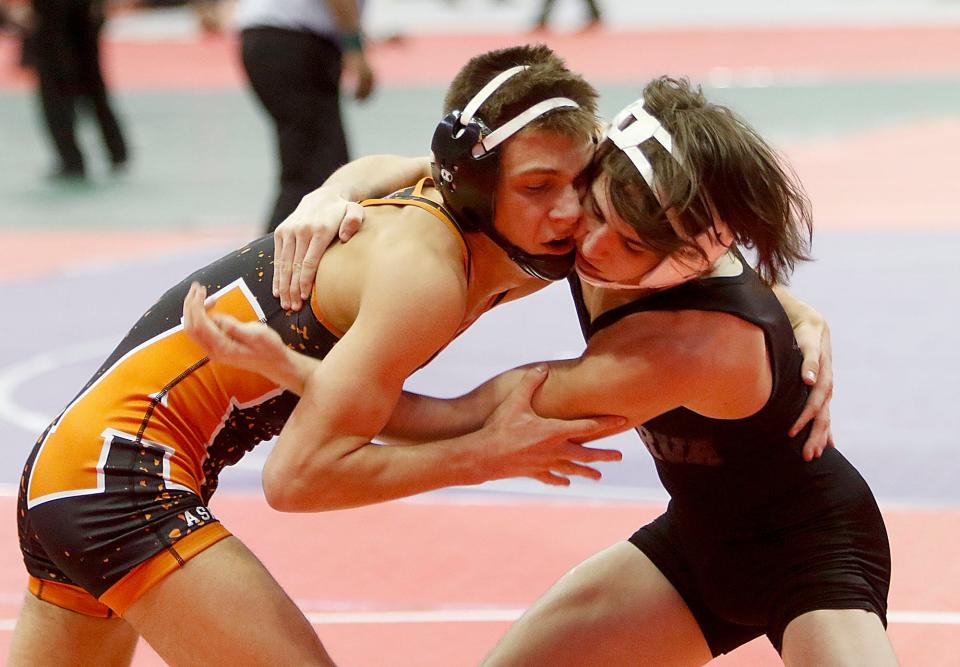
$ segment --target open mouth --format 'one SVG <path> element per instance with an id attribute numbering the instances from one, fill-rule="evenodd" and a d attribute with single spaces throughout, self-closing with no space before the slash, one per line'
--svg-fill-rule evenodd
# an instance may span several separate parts
<path id="1" fill-rule="evenodd" d="M 575 248 L 575 244 L 573 240 L 569 238 L 564 238 L 562 239 L 556 239 L 542 244 L 552 251 L 551 254 L 564 254 L 573 251 Z"/>

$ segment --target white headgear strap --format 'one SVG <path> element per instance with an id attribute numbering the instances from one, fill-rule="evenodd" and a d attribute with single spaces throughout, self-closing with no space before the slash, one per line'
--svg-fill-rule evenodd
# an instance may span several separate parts
<path id="1" fill-rule="evenodd" d="M 604 138 L 612 141 L 631 160 L 650 189 L 662 206 L 661 197 L 655 185 L 653 167 L 638 146 L 651 138 L 655 140 L 682 166 L 681 156 L 674 150 L 672 137 L 656 118 L 647 112 L 643 107 L 644 100 L 640 99 L 634 102 L 618 113 L 609 126 Z"/>
<path id="2" fill-rule="evenodd" d="M 490 151 L 535 119 L 554 109 L 561 108 L 580 108 L 574 100 L 562 96 L 541 101 L 528 108 L 493 131 L 476 144 L 472 150 L 473 157 L 478 158 Z M 520 72 L 526 70 L 529 66 L 522 65 L 510 68 L 500 73 L 484 86 L 465 106 L 460 116 L 461 124 L 466 125 L 471 121 L 479 108 L 503 83 Z"/>

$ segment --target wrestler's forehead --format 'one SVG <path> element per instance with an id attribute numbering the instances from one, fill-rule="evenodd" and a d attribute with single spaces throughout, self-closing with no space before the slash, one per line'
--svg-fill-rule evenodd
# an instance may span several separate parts
<path id="1" fill-rule="evenodd" d="M 501 168 L 512 173 L 534 172 L 538 171 L 579 174 L 589 163 L 593 153 L 593 142 L 591 138 L 574 136 L 547 130 L 528 128 L 513 137 L 504 144 L 501 159 Z"/>

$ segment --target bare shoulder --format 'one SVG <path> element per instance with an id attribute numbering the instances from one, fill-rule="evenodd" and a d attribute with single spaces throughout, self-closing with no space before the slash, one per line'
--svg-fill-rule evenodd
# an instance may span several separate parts
<path id="1" fill-rule="evenodd" d="M 395 257 L 399 255 L 417 259 L 418 264 L 445 265 L 456 269 L 466 282 L 465 257 L 465 248 L 461 237 L 455 230 L 428 211 L 416 206 L 378 206 L 368 208 L 365 224 L 369 223 L 371 235 L 370 253 L 378 257 Z"/>
<path id="2" fill-rule="evenodd" d="M 363 228 L 349 242 L 336 244 L 325 254 L 318 269 L 315 298 L 320 310 L 333 325 L 343 331 L 353 328 L 357 321 L 377 327 L 390 326 L 408 330 L 420 321 L 432 323 L 438 331 L 456 330 L 466 306 L 467 276 L 463 254 L 456 237 L 438 220 L 429 213 L 415 207 L 369 206 Z"/>

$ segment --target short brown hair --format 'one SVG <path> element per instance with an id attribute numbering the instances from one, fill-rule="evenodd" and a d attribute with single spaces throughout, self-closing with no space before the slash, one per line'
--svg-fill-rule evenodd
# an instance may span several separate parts
<path id="1" fill-rule="evenodd" d="M 712 206 L 731 229 L 737 243 L 756 250 L 759 275 L 768 283 L 785 282 L 798 261 L 807 260 L 812 233 L 810 203 L 794 173 L 776 152 L 746 122 L 728 108 L 707 101 L 700 87 L 693 88 L 687 79 L 661 77 L 649 83 L 643 91 L 644 107 L 672 135 L 677 161 L 654 140 L 642 143 L 640 149 L 654 167 L 654 182 L 662 202 L 661 206 L 628 157 L 609 141 L 603 142 L 594 161 L 594 170 L 609 172 L 611 201 L 622 218 L 634 227 L 649 248 L 662 254 L 701 252 L 696 246 L 677 237 L 665 216 L 668 208 L 677 212 L 687 234 L 693 236 L 713 226 Z"/>
<path id="2" fill-rule="evenodd" d="M 579 75 L 569 70 L 563 61 L 548 47 L 542 44 L 519 46 L 490 51 L 474 57 L 459 71 L 449 86 L 444 102 L 444 114 L 462 109 L 479 90 L 501 72 L 518 65 L 527 65 L 527 69 L 510 78 L 482 104 L 477 114 L 489 128 L 495 129 L 534 104 L 553 97 L 568 97 L 579 105 L 580 109 L 563 109 L 562 113 L 548 113 L 532 121 L 528 127 L 556 132 L 570 136 L 589 136 L 597 130 L 597 91 Z"/>

